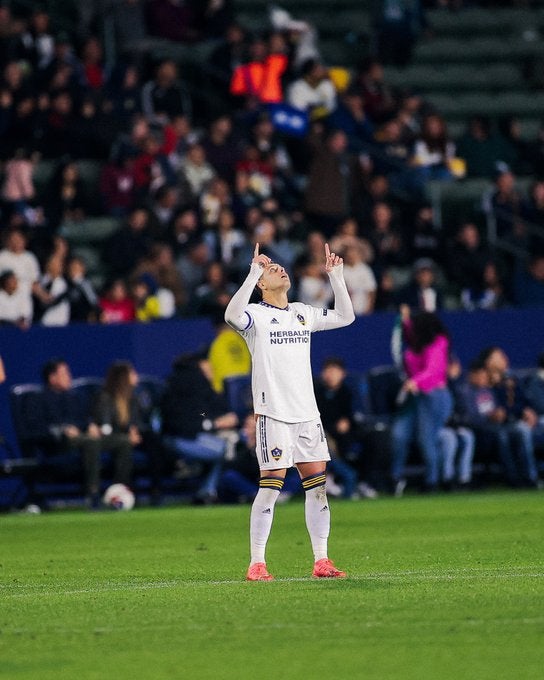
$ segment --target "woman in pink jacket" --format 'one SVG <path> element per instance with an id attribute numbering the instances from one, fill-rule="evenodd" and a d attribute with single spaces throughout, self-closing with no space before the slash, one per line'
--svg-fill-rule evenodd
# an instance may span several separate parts
<path id="1" fill-rule="evenodd" d="M 407 377 L 402 388 L 402 393 L 405 397 L 401 407 L 395 417 L 392 428 L 392 473 L 395 495 L 401 495 L 406 485 L 404 470 L 411 442 L 415 440 L 422 454 L 425 464 L 425 486 L 427 490 L 434 490 L 438 485 L 440 477 L 440 450 L 438 440 L 438 433 L 451 415 L 453 401 L 447 386 L 447 369 L 450 344 L 449 333 L 438 316 L 434 313 L 419 312 L 411 319 L 409 307 L 404 305 L 400 309 L 403 325 L 403 337 L 407 346 L 402 356 Z"/>

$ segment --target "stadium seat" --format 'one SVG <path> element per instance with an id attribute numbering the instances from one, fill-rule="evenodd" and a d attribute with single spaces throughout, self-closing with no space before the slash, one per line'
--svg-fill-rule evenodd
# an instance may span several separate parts
<path id="1" fill-rule="evenodd" d="M 105 240 L 119 229 L 121 222 L 119 219 L 106 216 L 100 217 L 90 217 L 78 222 L 65 222 L 60 226 L 59 233 L 69 241 L 71 245 L 82 245 L 100 242 Z"/>
<path id="2" fill-rule="evenodd" d="M 388 418 L 392 417 L 396 409 L 396 402 L 402 382 L 400 371 L 395 365 L 373 367 L 367 372 L 368 396 L 372 415 Z"/>

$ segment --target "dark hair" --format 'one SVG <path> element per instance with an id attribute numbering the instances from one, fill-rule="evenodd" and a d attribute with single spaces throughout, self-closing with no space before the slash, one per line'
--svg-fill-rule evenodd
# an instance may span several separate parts
<path id="1" fill-rule="evenodd" d="M 42 368 L 42 379 L 45 384 L 48 384 L 50 378 L 58 369 L 62 365 L 68 363 L 63 358 L 59 357 L 55 357 L 50 359 L 46 362 Z"/>
<path id="2" fill-rule="evenodd" d="M 323 370 L 329 367 L 338 367 L 345 371 L 345 363 L 340 357 L 332 356 L 327 358 L 323 361 L 322 368 Z"/>
<path id="3" fill-rule="evenodd" d="M 105 380 L 104 391 L 108 393 L 113 397 L 117 397 L 128 398 L 132 391 L 132 387 L 130 383 L 130 372 L 134 369 L 131 363 L 124 361 L 115 361 L 108 369 Z"/>
<path id="4" fill-rule="evenodd" d="M 16 276 L 15 272 L 12 270 L 4 270 L 0 275 L 0 288 L 2 288 L 3 289 L 10 278 Z"/>
<path id="5" fill-rule="evenodd" d="M 503 352 L 499 346 L 490 346 L 481 350 L 476 359 L 478 361 L 484 366 L 485 366 L 490 357 L 494 352 L 499 351 Z"/>
<path id="6" fill-rule="evenodd" d="M 411 335 L 409 343 L 411 348 L 417 353 L 421 352 L 424 348 L 431 344 L 438 336 L 443 336 L 450 342 L 450 337 L 449 332 L 439 317 L 435 313 L 422 311 L 415 314 L 412 318 L 412 322 Z"/>
<path id="7" fill-rule="evenodd" d="M 485 369 L 485 365 L 481 360 L 479 356 L 478 356 L 470 362 L 468 369 L 468 371 L 472 373 L 473 372 Z"/>

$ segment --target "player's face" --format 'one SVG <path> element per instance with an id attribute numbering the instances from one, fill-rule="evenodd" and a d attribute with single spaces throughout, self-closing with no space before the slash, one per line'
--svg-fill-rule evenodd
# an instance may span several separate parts
<path id="1" fill-rule="evenodd" d="M 271 263 L 265 267 L 260 280 L 262 289 L 270 291 L 283 290 L 288 291 L 291 285 L 289 276 L 283 267 L 276 263 Z"/>

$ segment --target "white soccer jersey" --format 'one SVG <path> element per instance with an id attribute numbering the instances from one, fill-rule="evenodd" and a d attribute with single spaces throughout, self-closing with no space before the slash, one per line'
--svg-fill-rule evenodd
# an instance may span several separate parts
<path id="1" fill-rule="evenodd" d="M 248 304 L 251 293 L 262 271 L 257 264 L 252 264 L 249 275 L 227 306 L 225 320 L 245 338 L 252 357 L 252 388 L 255 413 L 289 423 L 305 422 L 317 418 L 319 414 L 314 393 L 310 358 L 311 332 L 337 328 L 350 324 L 354 318 L 353 309 L 342 274 L 341 265 L 328 275 L 335 295 L 335 310 L 321 309 L 297 302 L 291 303 L 283 309 L 264 303 Z"/>
<path id="2" fill-rule="evenodd" d="M 326 316 L 327 311 L 299 303 L 291 303 L 285 310 L 262 303 L 247 305 L 246 311 L 248 322 L 247 329 L 240 332 L 247 342 L 252 358 L 252 387 L 255 412 L 281 421 L 294 423 L 308 421 L 318 417 L 319 413 L 314 394 L 310 357 L 311 332 L 323 329 L 319 322 Z"/>

